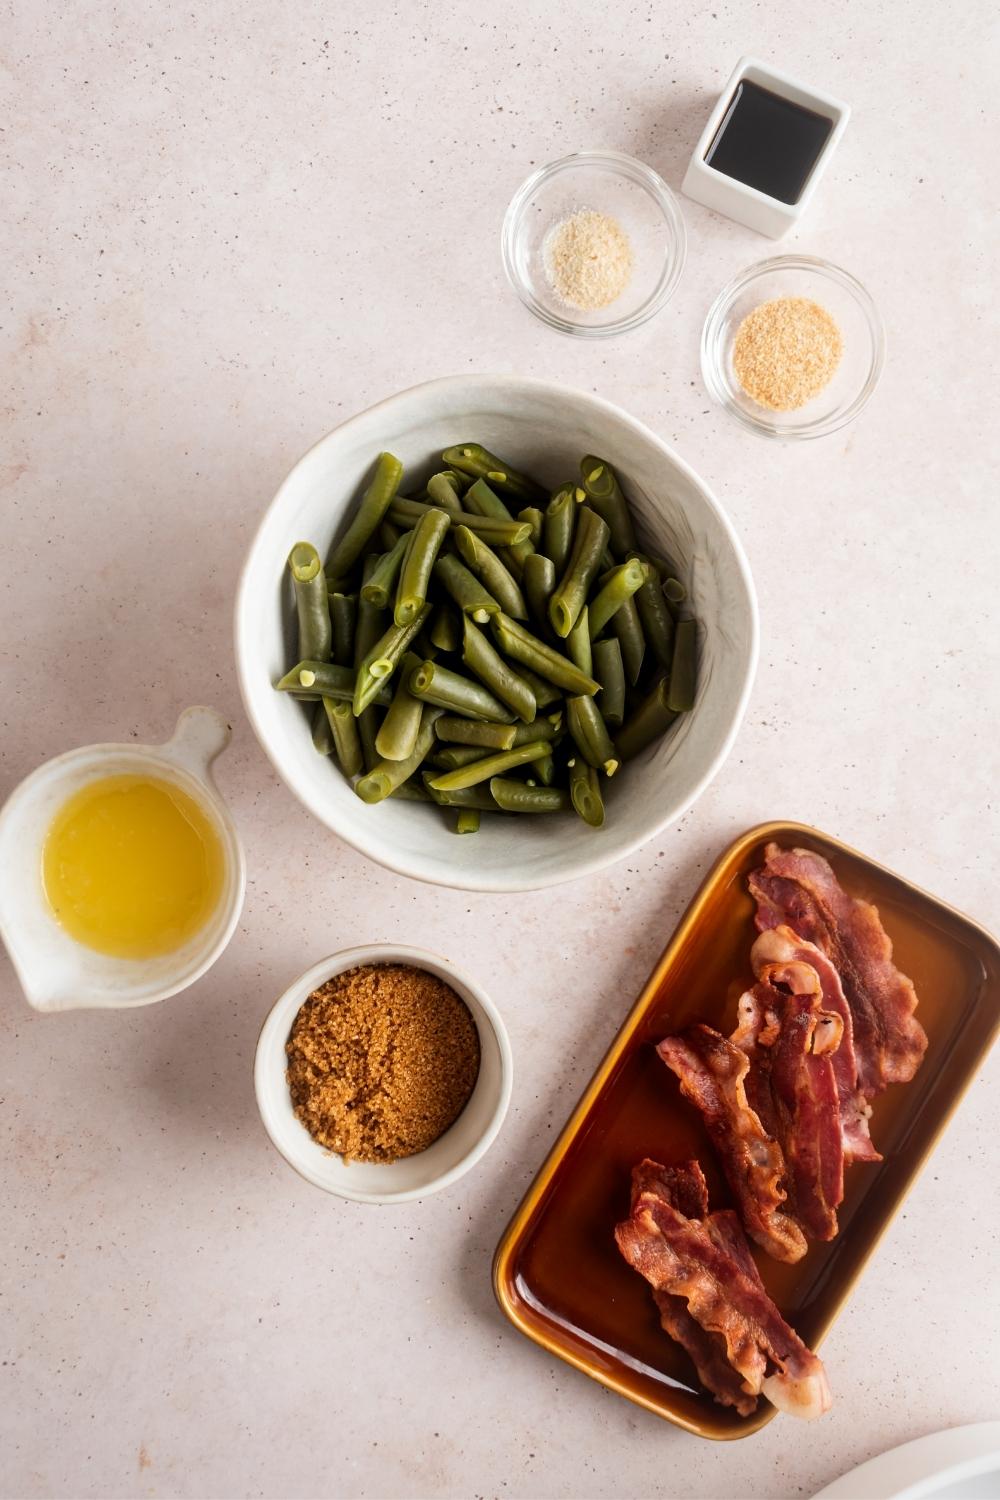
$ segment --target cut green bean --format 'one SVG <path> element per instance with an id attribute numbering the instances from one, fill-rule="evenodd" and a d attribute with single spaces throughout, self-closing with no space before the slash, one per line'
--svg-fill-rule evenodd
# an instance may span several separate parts
<path id="1" fill-rule="evenodd" d="M 590 626 L 588 605 L 584 605 L 575 624 L 566 639 L 567 654 L 576 667 L 589 677 L 593 677 L 593 660 L 591 640 L 592 631 Z"/>
<path id="2" fill-rule="evenodd" d="M 478 444 L 468 443 L 446 448 L 441 456 L 445 464 L 477 479 L 487 479 L 497 489 L 526 505 L 534 505 L 543 495 L 541 488 L 527 476 L 515 470 L 504 461 Z"/>
<path id="3" fill-rule="evenodd" d="M 412 777 L 389 792 L 389 799 L 418 802 L 429 805 L 433 804 L 434 800 L 421 783 Z"/>
<path id="4" fill-rule="evenodd" d="M 504 655 L 522 664 L 569 693 L 588 695 L 599 691 L 599 684 L 587 674 L 583 673 L 569 660 L 531 634 L 515 621 L 502 613 L 493 621 L 493 628 L 500 648 Z"/>
<path id="5" fill-rule="evenodd" d="M 425 770 L 422 774 L 422 782 L 431 798 L 441 806 L 463 807 L 483 811 L 497 812 L 499 809 L 487 786 L 481 785 L 450 791 L 435 791 L 430 784 L 431 778 Z"/>
<path id="6" fill-rule="evenodd" d="M 467 508 L 492 521 L 501 524 L 510 519 L 510 512 L 504 502 L 483 479 L 477 479 L 466 493 L 464 501 Z M 522 522 L 527 528 L 525 536 L 515 541 L 504 543 L 508 561 L 519 577 L 525 558 L 536 549 L 531 536 L 531 522 Z"/>
<path id="7" fill-rule="evenodd" d="M 408 685 L 411 693 L 425 702 L 431 703 L 451 713 L 486 721 L 510 724 L 515 716 L 505 705 L 482 685 L 436 663 L 424 662 L 408 674 Z"/>
<path id="8" fill-rule="evenodd" d="M 647 566 L 644 562 L 634 559 L 617 566 L 605 575 L 598 592 L 589 605 L 590 634 L 592 639 L 601 634 L 607 624 L 626 602 L 638 593 L 646 582 Z"/>
<path id="9" fill-rule="evenodd" d="M 427 635 L 431 645 L 441 651 L 456 652 L 462 647 L 462 629 L 461 618 L 445 605 L 439 605 L 432 616 Z"/>
<path id="10" fill-rule="evenodd" d="M 694 707 L 696 688 L 697 666 L 697 623 L 693 618 L 677 621 L 676 628 L 667 702 L 670 709 L 676 712 L 688 711 Z"/>
<path id="11" fill-rule="evenodd" d="M 335 592 L 329 595 L 329 607 L 332 625 L 333 661 L 354 668 L 354 643 L 357 602 L 356 596 Z"/>
<path id="12" fill-rule="evenodd" d="M 563 576 L 549 601 L 549 618 L 558 636 L 565 638 L 573 627 L 586 600 L 592 582 L 600 567 L 602 554 L 608 537 L 608 528 L 605 522 L 587 506 L 580 506 L 578 515 L 572 550 Z"/>
<path id="13" fill-rule="evenodd" d="M 362 744 L 356 720 L 350 703 L 327 698 L 322 700 L 329 724 L 338 761 L 345 776 L 352 778 L 364 770 L 364 760 Z"/>
<path id="14" fill-rule="evenodd" d="M 540 785 L 548 787 L 554 784 L 556 773 L 555 757 L 550 752 L 535 763 L 532 770 Z"/>
<path id="15" fill-rule="evenodd" d="M 378 530 L 378 538 L 383 552 L 391 551 L 398 541 L 403 531 L 386 518 L 381 523 Z"/>
<path id="16" fill-rule="evenodd" d="M 469 669 L 500 701 L 504 703 L 525 723 L 531 724 L 536 716 L 536 701 L 530 688 L 512 667 L 505 662 L 487 638 L 471 620 L 465 617 L 462 660 Z"/>
<path id="17" fill-rule="evenodd" d="M 394 620 L 397 626 L 407 626 L 424 610 L 432 568 L 449 527 L 449 514 L 441 508 L 432 508 L 423 515 L 410 535 L 409 542 L 400 573 L 394 612 Z"/>
<path id="18" fill-rule="evenodd" d="M 524 508 L 517 513 L 517 520 L 527 522 L 531 528 L 531 533 L 529 539 L 536 550 L 541 545 L 543 534 L 543 512 L 535 506 Z"/>
<path id="19" fill-rule="evenodd" d="M 356 669 L 386 628 L 383 611 L 376 605 L 359 595 L 356 613 L 354 644 L 354 665 Z M 369 581 L 374 572 L 379 560 L 377 556 L 369 554 L 362 563 L 362 586 Z"/>
<path id="20" fill-rule="evenodd" d="M 464 508 L 451 471 L 445 471 L 434 475 L 428 480 L 427 489 L 428 498 L 433 504 L 450 513 L 460 513 Z"/>
<path id="21" fill-rule="evenodd" d="M 496 520 L 467 510 L 448 514 L 452 526 L 464 525 L 495 545 L 507 547 L 523 542 L 530 537 L 530 526 L 525 522 Z M 390 520 L 407 529 L 411 528 L 431 509 L 437 508 L 422 502 L 400 498 L 394 503 L 390 513 Z"/>
<path id="22" fill-rule="evenodd" d="M 395 693 L 375 740 L 376 749 L 381 759 L 402 760 L 411 755 L 415 746 L 422 718 L 423 704 L 409 693 L 406 680 L 410 671 L 420 664 L 420 658 L 408 651 L 402 658 Z"/>
<path id="23" fill-rule="evenodd" d="M 645 649 L 645 640 L 639 615 L 634 599 L 630 599 L 615 613 L 610 622 L 610 627 L 620 646 L 627 682 L 634 686 L 641 673 Z"/>
<path id="24" fill-rule="evenodd" d="M 381 720 L 380 710 L 373 705 L 365 709 L 357 719 L 358 733 L 361 742 L 365 772 L 370 772 L 379 763 L 380 759 L 375 743 L 380 726 Z"/>
<path id="25" fill-rule="evenodd" d="M 332 733 L 325 707 L 325 701 L 321 697 L 314 705 L 311 723 L 311 734 L 313 746 L 318 753 L 328 755 L 333 752 L 334 744 Z"/>
<path id="26" fill-rule="evenodd" d="M 528 612 L 538 626 L 547 627 L 548 621 L 547 605 L 556 581 L 556 568 L 552 560 L 542 552 L 536 551 L 524 559 L 521 582 Z"/>
<path id="27" fill-rule="evenodd" d="M 299 542 L 294 545 L 288 557 L 288 566 L 292 576 L 296 602 L 298 625 L 298 654 L 300 659 L 330 660 L 332 652 L 332 627 L 328 597 L 327 581 L 319 553 L 311 543 Z"/>
<path id="28" fill-rule="evenodd" d="M 476 535 L 463 525 L 454 530 L 454 541 L 461 558 L 491 596 L 499 603 L 502 610 L 514 618 L 521 619 L 527 618 L 527 606 L 517 581 L 501 559 L 481 536 Z"/>
<path id="29" fill-rule="evenodd" d="M 375 803 L 383 800 L 410 779 L 434 744 L 434 724 L 440 711 L 429 705 L 424 711 L 414 750 L 407 759 L 399 761 L 381 759 L 356 782 L 354 788 L 358 796 L 367 803 Z"/>
<path id="30" fill-rule="evenodd" d="M 602 716 L 609 728 L 617 728 L 624 720 L 626 683 L 620 643 L 614 636 L 593 645 L 594 675 L 602 687 L 600 704 Z"/>
<path id="31" fill-rule="evenodd" d="M 483 746 L 463 745 L 446 745 L 427 757 L 427 764 L 435 766 L 438 770 L 454 770 L 469 764 L 485 754 Z M 505 748 L 511 748 L 508 744 Z"/>
<path id="32" fill-rule="evenodd" d="M 378 528 L 394 500 L 402 475 L 402 463 L 390 453 L 384 451 L 378 458 L 372 479 L 345 534 L 333 547 L 326 563 L 327 575 L 335 579 L 346 578 L 354 564 L 361 555 L 366 544 Z"/>
<path id="33" fill-rule="evenodd" d="M 540 676 L 523 663 L 519 661 L 518 666 L 519 675 L 525 680 L 535 696 L 537 706 L 540 711 L 562 701 L 562 694 L 559 688 L 548 679 Z"/>
<path id="34" fill-rule="evenodd" d="M 686 602 L 688 596 L 686 587 L 677 577 L 669 576 L 662 582 L 662 591 L 669 603 L 676 605 Z"/>
<path id="35" fill-rule="evenodd" d="M 500 604 L 486 589 L 473 572 L 464 565 L 459 558 L 451 554 L 438 556 L 433 570 L 435 579 L 440 583 L 462 612 L 480 623 L 484 623 L 491 617 L 500 613 Z"/>
<path id="36" fill-rule="evenodd" d="M 605 810 L 597 771 L 581 755 L 575 757 L 570 767 L 569 778 L 569 788 L 570 798 L 574 809 L 583 821 L 592 827 L 598 828 L 604 825 L 605 817 Z"/>
<path id="37" fill-rule="evenodd" d="M 326 662 L 306 661 L 298 664 L 275 685 L 276 690 L 294 695 L 306 701 L 317 701 L 324 695 L 340 700 L 353 700 L 356 682 L 356 675 L 353 669 Z M 385 691 L 380 691 L 376 700 L 385 705 L 391 700 Z"/>
<path id="38" fill-rule="evenodd" d="M 538 718 L 531 724 L 520 724 L 515 727 L 512 745 L 516 746 L 540 741 L 553 742 L 563 735 L 563 714 L 560 712 L 546 718 Z"/>
<path id="39" fill-rule="evenodd" d="M 578 750 L 588 764 L 603 771 L 610 777 L 617 771 L 620 761 L 604 720 L 593 699 L 588 697 L 574 697 L 567 700 L 567 726 Z"/>
<path id="40" fill-rule="evenodd" d="M 460 835 L 479 832 L 480 828 L 481 813 L 478 809 L 468 808 L 458 809 L 455 824 L 455 832 Z"/>
<path id="41" fill-rule="evenodd" d="M 550 753 L 546 742 L 539 741 L 517 747 L 505 752 L 489 755 L 454 770 L 438 774 L 428 780 L 427 785 L 432 792 L 450 792 L 477 785 L 512 768 L 538 760 Z"/>
<path id="42" fill-rule="evenodd" d="M 621 761 L 631 760 L 664 734 L 678 717 L 677 713 L 670 709 L 668 699 L 668 684 L 666 678 L 660 678 L 625 721 L 615 738 L 616 748 Z"/>
<path id="43" fill-rule="evenodd" d="M 361 586 L 360 595 L 368 603 L 375 605 L 381 610 L 385 610 L 393 596 L 398 576 L 413 533 L 404 531 L 398 538 L 391 550 L 379 557 L 369 577 Z"/>
<path id="44" fill-rule="evenodd" d="M 644 582 L 635 594 L 635 600 L 645 639 L 653 654 L 664 669 L 670 671 L 673 654 L 674 632 L 674 620 L 660 587 L 658 575 L 654 566 L 650 561 L 636 554 L 636 559 L 644 569 Z"/>
<path id="45" fill-rule="evenodd" d="M 543 530 L 543 549 L 552 561 L 558 577 L 564 572 L 571 552 L 576 520 L 576 504 L 573 485 L 567 484 L 557 489 L 553 494 L 545 511 Z"/>
<path id="46" fill-rule="evenodd" d="M 620 558 L 635 550 L 637 544 L 630 510 L 613 469 L 604 461 L 589 454 L 583 458 L 580 465 L 584 488 L 591 506 L 607 523 L 609 530 L 609 544 L 613 553 Z"/>
<path id="47" fill-rule="evenodd" d="M 548 813 L 562 811 L 571 806 L 568 792 L 556 787 L 531 787 L 513 778 L 493 777 L 490 783 L 490 791 L 495 803 L 504 811 L 519 813 Z"/>
<path id="48" fill-rule="evenodd" d="M 435 726 L 437 736 L 442 741 L 475 748 L 481 751 L 487 749 L 507 750 L 515 745 L 517 732 L 530 726 L 520 726 L 516 730 L 514 725 L 471 719 L 454 714 L 444 713 Z"/>
<path id="49" fill-rule="evenodd" d="M 389 678 L 429 616 L 431 607 L 425 604 L 418 614 L 406 625 L 391 625 L 374 645 L 359 665 L 357 671 L 353 703 L 355 716 L 359 715 L 376 697 L 385 679 Z"/>

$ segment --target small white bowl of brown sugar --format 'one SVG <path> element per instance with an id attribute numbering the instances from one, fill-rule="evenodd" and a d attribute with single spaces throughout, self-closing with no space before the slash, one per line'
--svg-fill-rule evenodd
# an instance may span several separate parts
<path id="1" fill-rule="evenodd" d="M 256 1051 L 254 1078 L 256 1098 L 265 1129 L 277 1150 L 302 1177 L 328 1192 L 357 1201 L 383 1204 L 417 1199 L 451 1185 L 481 1158 L 498 1134 L 509 1104 L 512 1084 L 511 1048 L 503 1022 L 490 999 L 469 977 L 431 953 L 399 944 L 353 948 L 321 961 L 296 980 L 276 1003 L 262 1027 Z"/>
<path id="2" fill-rule="evenodd" d="M 854 419 L 871 397 L 881 374 L 885 356 L 885 330 L 872 298 L 855 276 L 817 257 L 789 255 L 771 258 L 739 274 L 718 296 L 705 321 L 701 349 L 702 374 L 710 394 L 742 425 L 767 437 L 799 441 L 828 435 Z"/>

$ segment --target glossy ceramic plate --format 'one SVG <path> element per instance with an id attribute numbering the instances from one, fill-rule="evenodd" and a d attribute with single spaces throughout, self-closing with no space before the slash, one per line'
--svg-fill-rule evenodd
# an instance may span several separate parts
<path id="1" fill-rule="evenodd" d="M 498 1246 L 493 1281 L 500 1305 L 514 1324 L 537 1343 L 609 1387 L 699 1436 L 720 1440 L 749 1436 L 776 1413 L 764 1399 L 748 1419 L 718 1405 L 700 1385 L 685 1352 L 661 1330 L 648 1285 L 617 1253 L 612 1228 L 627 1215 L 631 1167 L 645 1155 L 669 1163 L 698 1156 L 705 1169 L 713 1208 L 729 1205 L 728 1193 L 698 1116 L 650 1045 L 696 1019 L 729 1033 L 735 1025 L 737 998 L 752 980 L 748 956 L 755 931 L 745 876 L 762 862 L 767 842 L 812 849 L 828 858 L 846 891 L 878 905 L 899 968 L 914 980 L 929 1044 L 922 1067 L 910 1085 L 890 1087 L 873 1105 L 872 1136 L 885 1159 L 879 1164 L 854 1164 L 847 1173 L 839 1236 L 829 1244 L 813 1244 L 804 1260 L 790 1267 L 759 1256 L 762 1278 L 781 1311 L 811 1347 L 817 1348 L 1000 1028 L 1000 944 L 976 923 L 833 839 L 798 823 L 773 823 L 754 828 L 730 847 L 710 872 Z"/>

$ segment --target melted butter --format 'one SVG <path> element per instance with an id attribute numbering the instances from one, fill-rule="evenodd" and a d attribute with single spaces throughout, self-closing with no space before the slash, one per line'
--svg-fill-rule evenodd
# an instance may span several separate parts
<path id="1" fill-rule="evenodd" d="M 87 784 L 64 804 L 51 823 L 41 855 L 45 893 L 55 917 L 73 938 L 92 949 L 120 958 L 147 959 L 177 950 L 203 927 L 217 907 L 222 890 L 224 861 L 218 834 L 201 806 L 182 789 L 160 778 L 119 774 Z"/>

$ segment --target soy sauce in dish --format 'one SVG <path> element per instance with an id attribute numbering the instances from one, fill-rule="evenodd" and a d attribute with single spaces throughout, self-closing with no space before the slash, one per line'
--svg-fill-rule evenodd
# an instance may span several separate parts
<path id="1" fill-rule="evenodd" d="M 833 121 L 746 79 L 739 83 L 705 157 L 706 165 L 784 203 L 796 204 L 832 130 Z"/>

